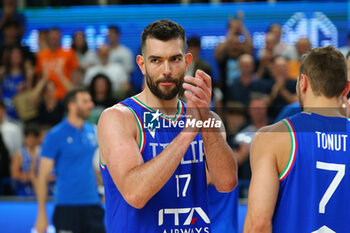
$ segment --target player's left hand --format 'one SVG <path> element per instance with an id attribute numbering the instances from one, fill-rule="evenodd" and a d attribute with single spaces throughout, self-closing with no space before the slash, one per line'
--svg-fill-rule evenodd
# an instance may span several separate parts
<path id="1" fill-rule="evenodd" d="M 196 77 L 186 76 L 184 77 L 185 83 L 183 84 L 183 88 L 188 91 L 185 91 L 185 96 L 186 96 L 188 100 L 192 101 L 198 110 L 199 111 L 201 120 L 205 121 L 206 120 L 210 117 L 210 105 L 212 93 L 212 90 L 211 77 L 207 74 L 201 70 L 197 70 L 195 76 Z"/>

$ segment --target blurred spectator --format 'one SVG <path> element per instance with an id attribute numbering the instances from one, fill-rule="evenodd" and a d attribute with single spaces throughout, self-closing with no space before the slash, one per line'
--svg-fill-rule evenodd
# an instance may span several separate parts
<path id="1" fill-rule="evenodd" d="M 108 62 L 109 52 L 109 47 L 106 45 L 102 45 L 98 50 L 98 55 L 100 62 L 100 64 L 91 67 L 87 70 L 83 81 L 84 85 L 89 86 L 92 80 L 96 75 L 101 73 L 107 76 L 111 80 L 112 84 L 112 89 L 113 95 L 116 95 L 118 99 L 122 99 L 126 97 L 130 89 L 130 85 L 129 81 L 128 76 L 124 68 L 118 63 L 112 63 Z"/>
<path id="2" fill-rule="evenodd" d="M 65 106 L 68 111 L 68 116 L 46 134 L 42 147 L 39 172 L 37 183 L 37 197 L 39 206 L 37 220 L 35 226 L 36 230 L 40 233 L 45 232 L 48 222 L 46 211 L 47 188 L 47 184 L 50 172 L 55 168 L 56 177 L 55 206 L 53 221 L 57 232 L 94 232 L 99 233 L 105 232 L 103 220 L 104 215 L 104 211 L 101 206 L 97 190 L 96 182 L 96 178 L 93 167 L 93 158 L 97 145 L 96 132 L 94 126 L 84 121 L 89 117 L 93 104 L 91 97 L 87 90 L 79 88 L 69 91 L 65 98 Z"/>
<path id="3" fill-rule="evenodd" d="M 25 62 L 22 51 L 19 47 L 15 47 L 8 50 L 5 54 L 7 58 L 4 68 L 0 75 L 1 83 L 1 96 L 6 106 L 7 114 L 11 119 L 15 120 L 19 120 L 18 114 L 14 104 L 13 98 L 18 94 L 32 87 L 34 78 L 34 71 L 32 66 L 29 61 Z"/>
<path id="4" fill-rule="evenodd" d="M 36 72 L 40 77 L 43 75 L 44 69 L 47 69 L 48 76 L 51 81 L 56 85 L 56 99 L 62 99 L 67 91 L 72 87 L 72 80 L 75 78 L 71 76 L 73 76 L 75 71 L 78 67 L 78 61 L 73 51 L 73 50 L 66 51 L 61 48 L 61 34 L 60 30 L 56 28 L 49 29 L 48 38 L 48 49 L 44 49 L 38 53 L 36 65 Z"/>
<path id="5" fill-rule="evenodd" d="M 49 48 L 48 43 L 48 32 L 49 31 L 41 29 L 43 30 L 39 30 L 38 41 L 38 52 L 43 51 L 41 50 L 47 49 Z"/>
<path id="6" fill-rule="evenodd" d="M 2 12 L 0 18 L 0 33 L 1 31 L 0 40 L 0 44 L 4 42 L 3 41 L 2 33 L 4 29 L 4 25 L 5 25 L 10 22 L 17 22 L 18 24 L 18 39 L 23 36 L 25 29 L 26 20 L 23 14 L 17 12 L 17 1 L 15 0 L 3 0 L 2 3 Z M 19 42 L 19 40 L 17 41 L 15 42 Z"/>
<path id="7" fill-rule="evenodd" d="M 269 32 L 265 34 L 265 48 L 259 50 L 258 53 L 258 63 L 257 76 L 262 79 L 270 79 L 271 77 L 270 71 L 269 69 L 269 65 L 271 61 L 274 56 L 274 52 L 275 46 L 276 46 L 278 41 L 275 33 Z"/>
<path id="8" fill-rule="evenodd" d="M 348 67 L 348 78 L 350 81 L 350 50 L 346 55 L 346 59 Z"/>
<path id="9" fill-rule="evenodd" d="M 22 132 L 20 126 L 9 121 L 6 117 L 6 107 L 3 101 L 1 99 L 0 102 L 0 133 L 1 133 L 4 144 L 8 151 L 11 159 L 15 152 L 19 151 L 22 146 L 23 141 Z"/>
<path id="10" fill-rule="evenodd" d="M 20 26 L 18 22 L 16 21 L 10 21 L 3 25 L 3 36 L 4 38 L 2 43 L 0 47 L 0 54 L 1 62 L 0 60 L 1 65 L 5 65 L 3 64 L 6 63 L 6 59 L 7 59 L 4 54 L 9 50 L 15 47 L 19 47 L 21 50 L 24 57 L 25 62 L 30 61 L 30 65 L 34 65 L 35 61 L 35 57 L 29 50 L 29 48 L 20 44 L 21 37 L 20 32 Z"/>
<path id="11" fill-rule="evenodd" d="M 197 69 L 199 69 L 205 72 L 209 75 L 211 76 L 212 74 L 212 70 L 211 65 L 200 57 L 201 47 L 201 42 L 199 37 L 194 36 L 187 39 L 187 52 L 192 54 L 193 58 L 191 63 L 186 74 L 187 75 L 194 76 Z"/>
<path id="12" fill-rule="evenodd" d="M 56 91 L 56 87 L 54 83 L 50 81 L 47 81 L 44 85 L 41 90 L 41 91 L 37 93 L 40 94 L 39 99 L 37 99 L 38 117 L 37 115 L 36 122 L 41 125 L 46 125 L 53 126 L 59 123 L 62 119 L 64 115 L 64 108 L 62 103 L 61 100 L 57 100 L 55 96 Z"/>
<path id="13" fill-rule="evenodd" d="M 250 97 L 252 92 L 257 92 L 261 86 L 263 81 L 257 79 L 254 72 L 254 60 L 252 55 L 248 54 L 242 54 L 239 58 L 239 69 L 241 74 L 239 78 L 234 80 L 232 87 L 230 88 L 230 92 L 228 92 L 227 97 L 228 100 L 238 102 L 242 104 L 246 107 L 248 107 L 250 101 Z"/>
<path id="14" fill-rule="evenodd" d="M 23 139 L 21 129 L 18 125 L 11 122 L 7 120 L 6 115 L 6 107 L 3 101 L 0 99 L 0 195 L 13 195 L 12 191 L 10 179 L 10 162 L 14 154 L 22 148 L 22 143 Z"/>
<path id="15" fill-rule="evenodd" d="M 0 195 L 11 195 L 12 193 L 10 178 L 10 158 L 9 151 L 6 146 L 3 139 L 2 133 L 0 133 Z"/>
<path id="16" fill-rule="evenodd" d="M 39 142 L 39 129 L 38 125 L 26 125 L 24 131 L 24 145 L 21 150 L 15 153 L 11 162 L 11 177 L 15 182 L 15 193 L 20 196 L 35 196 L 35 188 L 36 180 L 37 168 L 39 157 L 40 149 Z"/>
<path id="17" fill-rule="evenodd" d="M 98 63 L 98 59 L 94 51 L 90 50 L 89 50 L 85 35 L 83 31 L 76 31 L 73 36 L 73 40 L 71 48 L 73 49 L 79 61 L 79 65 L 84 74 L 87 68 L 97 64 Z"/>
<path id="18" fill-rule="evenodd" d="M 124 45 L 120 44 L 120 29 L 116 26 L 109 26 L 108 34 L 108 38 L 110 47 L 110 51 L 108 59 L 109 64 L 110 63 L 118 63 L 124 68 L 128 75 L 129 78 L 134 69 L 134 64 L 135 60 L 133 55 L 130 49 Z"/>
<path id="19" fill-rule="evenodd" d="M 89 91 L 92 97 L 92 99 L 95 105 L 91 112 L 90 117 L 86 120 L 89 122 L 95 124 L 97 124 L 99 118 L 102 112 L 105 108 L 110 107 L 120 101 L 118 100 L 113 98 L 112 93 L 112 85 L 110 80 L 106 75 L 102 74 L 97 74 L 92 80 L 89 87 Z"/>
<path id="20" fill-rule="evenodd" d="M 236 150 L 237 160 L 239 167 L 238 172 L 238 176 L 240 180 L 245 180 L 249 181 L 251 177 L 251 173 L 249 157 L 249 153 L 250 145 L 255 134 L 259 129 L 273 122 L 268 118 L 268 110 L 266 100 L 266 96 L 262 94 L 255 93 L 251 95 L 248 112 L 250 120 L 250 124 L 239 132 L 234 139 L 236 144 L 238 145 L 238 149 Z M 248 197 L 248 187 L 240 187 L 240 197 Z"/>
<path id="21" fill-rule="evenodd" d="M 275 34 L 277 41 L 277 43 L 274 49 L 274 55 L 281 55 L 288 59 L 289 57 L 293 56 L 293 46 L 290 45 L 282 41 L 282 29 L 280 24 L 276 23 L 273 23 L 269 28 L 268 32 L 271 32 Z"/>
<path id="22" fill-rule="evenodd" d="M 243 13 L 238 11 L 238 18 L 234 19 L 235 18 L 230 19 L 227 34 L 225 40 L 216 47 L 215 52 L 215 58 L 219 64 L 220 74 L 220 83 L 223 93 L 223 101 L 225 102 L 227 99 L 227 95 L 230 91 L 234 80 L 240 76 L 239 64 L 238 63 L 238 58 L 241 54 L 246 53 L 252 54 L 253 48 L 252 40 L 250 34 L 246 28 L 243 23 Z"/>
<path id="23" fill-rule="evenodd" d="M 246 107 L 242 104 L 238 102 L 236 102 L 228 101 L 225 106 L 224 112 L 225 114 L 224 116 L 225 126 L 227 133 L 227 141 L 231 147 L 231 148 L 235 148 L 236 146 L 234 139 L 237 133 L 247 124 L 247 120 Z"/>
<path id="24" fill-rule="evenodd" d="M 348 33 L 347 38 L 347 45 L 340 47 L 339 50 L 344 56 L 345 57 L 346 57 L 350 50 L 350 33 Z"/>
<path id="25" fill-rule="evenodd" d="M 270 84 L 265 93 L 270 93 L 268 100 L 268 104 L 270 108 L 269 114 L 273 119 L 277 117 L 282 108 L 288 104 L 292 103 L 297 101 L 296 88 L 296 80 L 291 80 L 288 76 L 288 65 L 287 60 L 281 56 L 277 56 L 272 59 L 271 69 L 273 78 L 270 82 Z"/>
<path id="26" fill-rule="evenodd" d="M 186 75 L 195 76 L 195 72 L 199 69 L 205 72 L 209 75 L 211 76 L 212 74 L 212 69 L 209 63 L 200 58 L 201 46 L 201 42 L 199 37 L 194 36 L 192 37 L 191 37 L 186 40 L 187 44 L 187 52 L 192 54 L 193 59 L 187 71 Z M 179 97 L 185 101 L 184 90 L 182 87 L 179 93 Z"/>
<path id="27" fill-rule="evenodd" d="M 271 32 L 267 32 L 265 35 L 265 47 L 259 50 L 257 55 L 259 60 L 264 58 L 269 61 L 274 55 L 274 50 L 278 42 L 278 40 L 276 34 L 276 33 Z"/>
<path id="28" fill-rule="evenodd" d="M 308 38 L 299 38 L 295 45 L 294 52 L 291 57 L 288 58 L 288 67 L 289 73 L 288 71 L 288 76 L 296 80 L 299 74 L 299 70 L 302 57 L 305 53 L 309 51 L 312 47 L 311 43 Z"/>
<path id="29" fill-rule="evenodd" d="M 274 122 L 277 122 L 283 119 L 291 116 L 300 112 L 301 112 L 301 109 L 300 104 L 297 100 L 296 102 L 286 105 L 280 112 L 276 118 Z"/>

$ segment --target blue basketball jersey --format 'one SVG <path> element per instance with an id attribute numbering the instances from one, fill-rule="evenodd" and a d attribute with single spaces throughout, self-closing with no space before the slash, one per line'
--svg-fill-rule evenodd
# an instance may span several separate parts
<path id="1" fill-rule="evenodd" d="M 105 189 L 107 227 L 107 232 L 114 233 L 174 233 L 179 232 L 194 233 L 198 232 L 205 233 L 210 232 L 210 222 L 208 212 L 206 174 L 203 142 L 200 134 L 198 134 L 193 141 L 186 152 L 181 162 L 170 179 L 160 191 L 148 201 L 148 203 L 141 209 L 134 208 L 125 201 L 113 181 L 106 165 L 101 164 L 101 171 Z M 185 115 L 186 107 L 182 101 L 178 101 L 178 111 L 175 117 L 171 119 L 152 109 L 144 104 L 135 97 L 131 97 L 119 103 L 129 108 L 133 113 L 140 131 L 140 141 L 139 145 L 141 153 L 145 163 L 149 161 L 156 156 L 180 133 L 183 128 L 181 124 L 186 120 Z"/>
<path id="2" fill-rule="evenodd" d="M 350 129 L 350 124 L 349 119 L 337 117 L 328 117 L 308 112 L 302 112 L 292 117 L 284 119 L 283 122 L 288 126 L 292 140 L 292 149 L 289 161 L 287 166 L 280 176 L 280 188 L 274 215 L 273 220 L 273 232 L 279 233 L 298 232 L 317 233 L 350 232 L 350 201 L 349 197 L 350 189 L 350 145 L 349 141 Z"/>

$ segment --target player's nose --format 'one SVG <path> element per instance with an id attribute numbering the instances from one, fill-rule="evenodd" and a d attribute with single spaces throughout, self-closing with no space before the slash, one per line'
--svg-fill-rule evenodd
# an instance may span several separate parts
<path id="1" fill-rule="evenodd" d="M 170 76 L 171 74 L 171 69 L 169 61 L 165 61 L 164 64 L 164 70 L 163 75 L 166 76 Z"/>

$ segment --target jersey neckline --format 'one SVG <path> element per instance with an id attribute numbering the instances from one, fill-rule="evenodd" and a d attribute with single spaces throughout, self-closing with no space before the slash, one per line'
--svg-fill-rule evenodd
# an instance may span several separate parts
<path id="1" fill-rule="evenodd" d="M 300 113 L 307 115 L 308 115 L 315 118 L 322 119 L 331 119 L 337 121 L 342 121 L 346 120 L 350 121 L 350 118 L 346 118 L 344 115 L 344 117 L 336 116 L 327 116 L 315 113 L 308 111 L 303 111 Z"/>
<path id="2" fill-rule="evenodd" d="M 178 98 L 177 111 L 177 112 L 173 119 L 170 118 L 162 113 L 160 113 L 160 116 L 164 119 L 170 121 L 178 121 L 182 115 L 183 113 L 183 103 Z M 155 112 L 157 111 L 147 105 L 141 101 L 135 96 L 132 96 L 130 99 L 134 101 L 137 104 L 147 110 L 151 112 Z"/>

